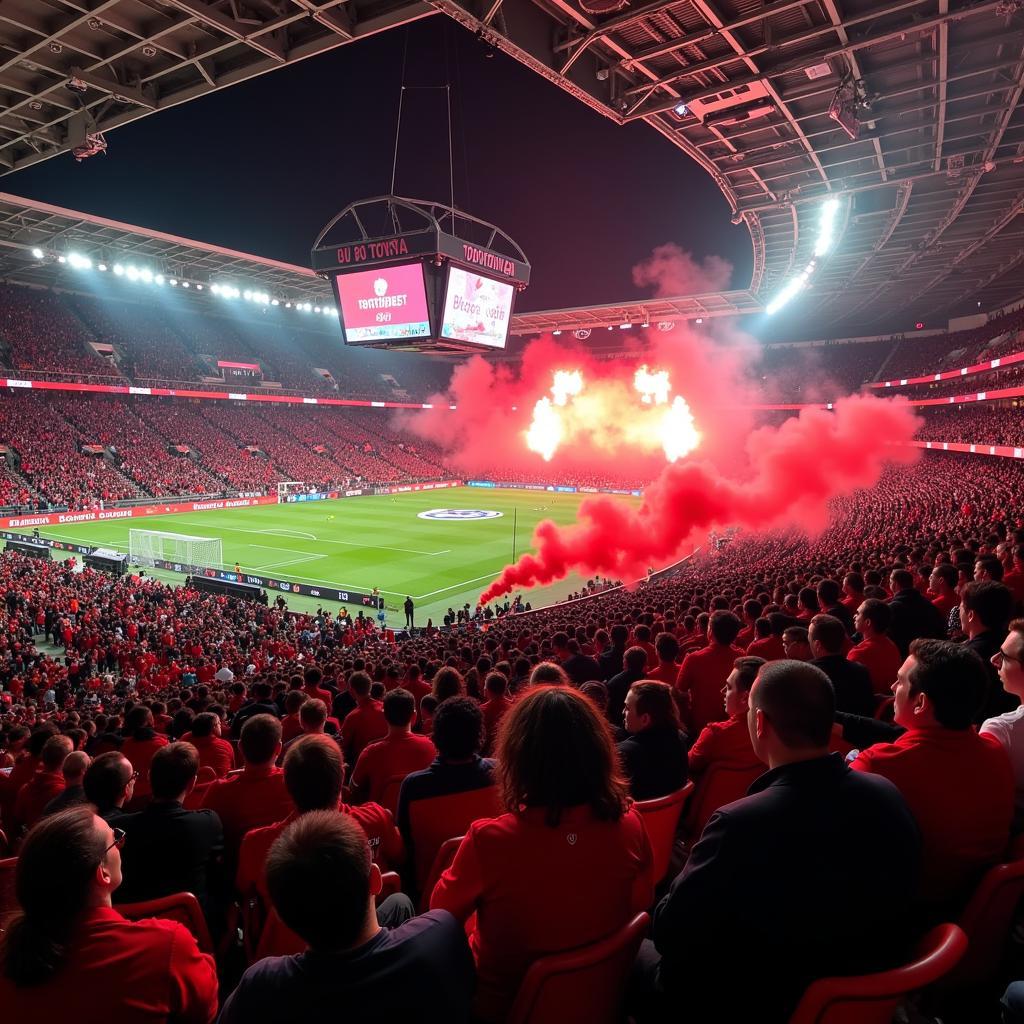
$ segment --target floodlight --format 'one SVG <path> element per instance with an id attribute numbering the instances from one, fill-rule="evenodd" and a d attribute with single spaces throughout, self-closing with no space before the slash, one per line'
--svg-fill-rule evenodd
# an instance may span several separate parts
<path id="1" fill-rule="evenodd" d="M 92 268 L 92 263 L 90 259 L 77 253 L 70 253 L 66 259 L 72 268 L 85 270 Z"/>
<path id="2" fill-rule="evenodd" d="M 61 265 L 67 262 L 66 258 L 62 255 L 58 257 L 58 261 Z"/>
<path id="3" fill-rule="evenodd" d="M 149 269 L 143 269 L 139 272 L 139 276 L 143 282 L 148 283 L 152 283 L 154 275 Z"/>
<path id="4" fill-rule="evenodd" d="M 280 304 L 278 299 L 274 298 L 271 302 L 272 306 L 277 306 Z"/>
<path id="5" fill-rule="evenodd" d="M 31 250 L 31 254 L 34 259 L 40 260 L 44 258 L 44 252 L 40 248 L 36 247 Z"/>
<path id="6" fill-rule="evenodd" d="M 178 282 L 176 278 L 171 278 L 168 283 L 172 286 L 177 286 Z"/>
<path id="7" fill-rule="evenodd" d="M 114 264 L 114 272 L 116 276 L 123 276 L 125 272 L 123 267 L 119 264 Z"/>
<path id="8" fill-rule="evenodd" d="M 109 270 L 107 264 L 101 262 L 97 265 L 97 269 L 102 272 Z"/>
<path id="9" fill-rule="evenodd" d="M 182 283 L 182 287 L 186 289 L 190 287 L 190 285 L 188 281 L 183 281 Z"/>
<path id="10" fill-rule="evenodd" d="M 677 116 L 682 117 L 687 115 L 689 111 L 688 105 L 685 102 L 681 101 L 673 107 L 673 111 Z"/>
<path id="11" fill-rule="evenodd" d="M 830 198 L 822 205 L 819 223 L 819 229 L 815 252 L 816 258 L 825 255 L 831 248 L 834 242 L 834 234 L 835 218 L 839 208 L 839 200 L 835 198 Z"/>
<path id="12" fill-rule="evenodd" d="M 138 270 L 133 266 L 129 266 L 126 270 L 126 274 L 129 280 L 134 281 L 138 280 L 139 276 Z"/>
<path id="13" fill-rule="evenodd" d="M 158 285 L 163 285 L 165 280 L 162 274 L 157 274 L 154 278 L 155 283 Z"/>

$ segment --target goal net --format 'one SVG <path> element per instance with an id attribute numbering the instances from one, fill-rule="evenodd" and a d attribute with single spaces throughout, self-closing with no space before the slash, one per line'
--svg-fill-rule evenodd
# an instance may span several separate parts
<path id="1" fill-rule="evenodd" d="M 193 569 L 202 567 L 219 568 L 223 567 L 222 539 L 139 529 L 131 529 L 129 539 L 129 556 L 134 564 L 153 566 L 158 560 Z"/>
<path id="2" fill-rule="evenodd" d="M 307 489 L 307 483 L 298 481 L 286 481 L 277 483 L 277 494 L 279 503 L 283 503 L 287 501 L 289 495 L 305 493 Z"/>

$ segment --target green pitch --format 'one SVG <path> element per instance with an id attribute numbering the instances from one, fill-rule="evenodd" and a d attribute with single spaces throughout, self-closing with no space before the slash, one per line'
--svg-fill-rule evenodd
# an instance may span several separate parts
<path id="1" fill-rule="evenodd" d="M 479 593 L 513 557 L 529 550 L 533 528 L 544 517 L 565 525 L 573 522 L 584 495 L 478 488 L 456 489 L 222 510 L 41 528 L 40 535 L 57 540 L 128 550 L 130 528 L 221 538 L 226 569 L 238 563 L 242 570 L 277 579 L 332 586 L 367 593 L 378 587 L 386 602 L 389 624 L 404 624 L 402 605 L 407 594 L 415 600 L 417 625 L 425 625 L 429 617 L 439 626 L 447 607 L 474 606 Z M 573 578 L 523 594 L 536 607 L 558 601 L 581 585 L 581 579 Z M 502 513 L 496 517 L 473 519 L 423 519 L 418 514 L 437 509 L 462 509 Z M 304 609 L 330 603 L 286 594 L 290 607 Z M 153 570 L 151 574 L 175 581 L 174 574 Z M 621 496 L 620 500 L 636 504 L 638 500 Z"/>

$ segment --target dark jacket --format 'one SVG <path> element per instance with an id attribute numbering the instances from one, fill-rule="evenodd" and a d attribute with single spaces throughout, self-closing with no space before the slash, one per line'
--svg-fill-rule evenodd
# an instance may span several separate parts
<path id="1" fill-rule="evenodd" d="M 122 853 L 123 882 L 114 895 L 117 902 L 125 903 L 151 899 L 180 892 L 192 892 L 202 905 L 206 906 L 212 882 L 216 886 L 216 877 L 223 854 L 223 829 L 218 815 L 212 810 L 185 810 L 179 802 L 152 802 L 143 810 L 120 819 L 116 824 L 128 834 Z"/>
<path id="2" fill-rule="evenodd" d="M 613 726 L 622 726 L 623 720 L 624 702 L 631 686 L 635 682 L 645 678 L 644 672 L 633 672 L 624 670 L 612 676 L 607 682 L 608 700 L 606 711 L 606 717 Z"/>
<path id="3" fill-rule="evenodd" d="M 586 682 L 594 680 L 602 682 L 604 678 L 602 668 L 596 660 L 583 654 L 574 654 L 562 663 L 562 667 L 574 685 L 579 686 Z"/>
<path id="4" fill-rule="evenodd" d="M 678 1007 L 678 1018 L 696 1021 L 730 1020 L 777 1024 L 787 1021 L 809 981 L 820 977 L 876 971 L 902 963 L 911 942 L 910 898 L 919 870 L 921 842 L 916 823 L 897 788 L 882 777 L 851 771 L 838 754 L 773 768 L 753 783 L 747 797 L 721 808 L 707 824 L 684 869 L 654 911 L 653 940 L 662 957 L 658 975 L 670 1008 Z"/>
<path id="5" fill-rule="evenodd" d="M 889 604 L 893 619 L 888 631 L 903 657 L 907 656 L 910 643 L 917 638 L 946 639 L 946 621 L 940 610 L 918 591 L 912 588 L 895 593 Z"/>
<path id="6" fill-rule="evenodd" d="M 671 725 L 652 727 L 631 735 L 617 745 L 624 769 L 629 780 L 631 795 L 638 802 L 665 796 L 679 789 L 686 783 L 688 775 L 688 744 L 686 735 Z"/>
<path id="7" fill-rule="evenodd" d="M 991 659 L 1001 647 L 1002 642 L 1006 635 L 1005 631 L 987 630 L 964 642 L 964 646 L 973 651 L 980 657 L 985 667 L 987 684 L 985 700 L 975 716 L 974 722 L 979 725 L 987 719 L 1015 709 L 1020 703 L 1019 698 L 1006 692 L 1003 688 L 996 669 L 991 663 Z"/>
<path id="8" fill-rule="evenodd" d="M 876 704 L 869 671 L 861 664 L 849 661 L 841 655 L 829 655 L 813 660 L 812 664 L 821 669 L 831 680 L 835 694 L 835 706 L 837 711 L 870 717 L 874 712 Z"/>

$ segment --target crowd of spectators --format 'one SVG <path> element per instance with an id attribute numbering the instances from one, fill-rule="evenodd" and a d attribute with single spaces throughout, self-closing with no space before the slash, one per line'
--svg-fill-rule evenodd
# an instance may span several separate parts
<path id="1" fill-rule="evenodd" d="M 971 403 L 964 406 L 925 408 L 918 410 L 925 422 L 923 427 L 916 434 L 919 439 L 964 443 L 979 443 L 995 445 L 1020 446 L 1024 440 L 1024 420 L 1021 409 L 1012 406 L 1000 407 Z"/>
<path id="2" fill-rule="evenodd" d="M 58 1019 L 86 1000 L 97 1019 L 123 1019 L 156 1001 L 171 1020 L 278 1021 L 345 1011 L 390 1020 L 415 992 L 425 1020 L 504 1020 L 531 961 L 602 939 L 650 907 L 654 911 L 629 992 L 629 1013 L 640 1022 L 669 1016 L 785 1022 L 812 978 L 876 970 L 904 963 L 921 932 L 938 920 L 955 920 L 984 872 L 1003 858 L 1024 817 L 1021 713 L 1024 587 L 1024 523 L 1017 506 L 1024 470 L 1017 462 L 929 452 L 914 467 L 888 470 L 874 488 L 834 501 L 830 526 L 812 538 L 795 531 L 737 534 L 634 590 L 608 589 L 580 603 L 396 634 L 361 614 L 301 613 L 135 577 L 116 579 L 64 563 L 0 554 L 0 752 L 11 772 L 0 783 L 0 821 L 18 857 L 15 889 L 20 908 L 0 946 L 0 1002 L 19 1020 L 36 1011 Z M 639 800 L 670 794 L 693 775 L 698 788 L 716 764 L 731 768 L 741 787 L 683 837 L 663 885 Z M 181 924 L 127 921 L 117 907 L 186 890 L 196 894 L 213 942 L 202 949 Z M 464 833 L 448 866 L 431 874 L 433 824 L 442 806 L 470 814 L 439 839 Z M 382 874 L 395 869 L 402 891 L 384 899 Z"/>

